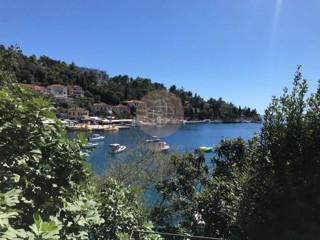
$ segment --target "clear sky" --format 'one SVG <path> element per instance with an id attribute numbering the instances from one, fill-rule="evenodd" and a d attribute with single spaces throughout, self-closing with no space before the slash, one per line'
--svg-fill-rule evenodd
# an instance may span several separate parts
<path id="1" fill-rule="evenodd" d="M 311 91 L 315 91 L 320 77 L 320 0 L 157 0 L 0 0 L 0 44 L 7 46 L 18 43 L 25 55 L 34 54 L 38 57 L 44 55 L 69 63 L 74 62 L 79 66 L 95 68 L 106 70 L 110 76 L 126 74 L 134 78 L 139 76 L 163 83 L 169 88 L 173 84 L 198 94 L 205 99 L 222 97 L 225 101 L 244 106 L 255 108 L 262 114 L 273 95 L 280 96 L 285 85 L 290 87 L 297 64 L 302 66 L 302 74 L 308 81 Z"/>

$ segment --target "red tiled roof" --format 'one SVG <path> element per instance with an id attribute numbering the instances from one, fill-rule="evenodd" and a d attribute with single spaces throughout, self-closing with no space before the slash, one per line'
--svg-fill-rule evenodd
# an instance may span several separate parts
<path id="1" fill-rule="evenodd" d="M 95 103 L 94 106 L 106 106 L 111 107 L 113 106 L 105 103 Z"/>
<path id="2" fill-rule="evenodd" d="M 22 85 L 26 88 L 38 90 L 46 90 L 46 88 L 41 86 L 29 84 L 24 84 Z"/>
<path id="3" fill-rule="evenodd" d="M 64 85 L 58 84 L 53 84 L 51 85 L 47 86 L 49 87 L 66 87 Z"/>
<path id="4" fill-rule="evenodd" d="M 127 110 L 128 107 L 121 104 L 120 104 L 115 107 L 117 108 L 126 108 Z"/>
<path id="5" fill-rule="evenodd" d="M 39 90 L 48 90 L 44 87 L 35 85 L 34 88 L 34 89 Z"/>
<path id="6" fill-rule="evenodd" d="M 68 111 L 88 111 L 88 110 L 83 108 L 77 107 L 72 107 L 74 108 L 69 108 Z"/>

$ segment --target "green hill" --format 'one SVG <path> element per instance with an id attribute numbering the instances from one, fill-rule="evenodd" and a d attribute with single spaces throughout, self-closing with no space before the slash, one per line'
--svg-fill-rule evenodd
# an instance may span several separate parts
<path id="1" fill-rule="evenodd" d="M 87 108 L 95 102 L 103 102 L 114 105 L 118 104 L 126 100 L 140 100 L 143 96 L 151 91 L 166 88 L 163 83 L 152 82 L 152 79 L 138 77 L 134 78 L 124 75 L 115 76 L 105 80 L 99 80 L 98 71 L 88 69 L 77 66 L 74 62 L 68 65 L 65 61 L 56 60 L 44 55 L 37 58 L 35 55 L 27 56 L 16 46 L 11 46 L 7 48 L 0 44 L 0 63 L 4 69 L 13 71 L 18 82 L 22 83 L 46 86 L 53 84 L 68 84 L 79 85 L 85 90 L 85 98 L 74 103 Z M 186 119 L 200 119 L 198 120 L 208 119 L 217 120 L 225 122 L 254 121 L 260 121 L 260 117 L 256 110 L 248 107 L 236 107 L 235 104 L 226 102 L 221 98 L 216 99 L 210 98 L 207 102 L 200 95 L 178 88 L 174 85 L 167 89 L 178 96 L 181 100 L 183 106 Z M 8 59 L 15 57 L 17 63 L 13 67 Z"/>

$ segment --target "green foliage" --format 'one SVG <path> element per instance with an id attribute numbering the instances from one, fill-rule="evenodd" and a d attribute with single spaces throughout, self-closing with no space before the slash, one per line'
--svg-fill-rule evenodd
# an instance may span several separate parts
<path id="1" fill-rule="evenodd" d="M 185 91 L 183 88 L 177 89 L 175 85 L 174 85 L 169 88 L 169 91 L 173 93 L 179 97 L 184 107 L 184 113 L 185 118 L 190 119 L 198 119 L 202 120 L 207 119 L 220 120 L 224 122 L 236 122 L 242 120 L 259 121 L 261 120 L 255 109 L 251 110 L 252 109 L 246 107 L 242 109 L 241 107 L 237 108 L 234 104 L 225 102 L 221 97 L 218 100 L 211 98 L 207 101 L 206 101 L 198 95 L 193 93 L 189 91 Z"/>
<path id="2" fill-rule="evenodd" d="M 39 214 L 33 214 L 34 224 L 30 225 L 28 230 L 12 228 L 15 226 L 9 222 L 15 222 L 19 217 L 21 210 L 15 208 L 20 202 L 25 200 L 21 195 L 22 191 L 18 189 L 14 189 L 4 193 L 0 193 L 0 229 L 1 227 L 0 236 L 1 239 L 45 239 L 60 239 L 59 232 L 61 223 L 53 221 L 47 222 L 43 222 Z"/>
<path id="3" fill-rule="evenodd" d="M 96 188 L 88 185 L 84 188 L 79 188 L 79 186 L 75 186 L 75 188 L 78 188 L 78 194 L 73 196 L 70 200 L 66 198 L 63 199 L 63 206 L 60 210 L 59 214 L 57 215 L 57 219 L 63 223 L 60 232 L 68 239 L 88 239 L 88 237 L 96 233 L 105 221 L 102 217 L 100 212 L 101 204 L 98 197 L 96 193 Z"/>
<path id="4" fill-rule="evenodd" d="M 98 209 L 100 205 L 91 197 L 84 193 L 74 197 L 70 203 L 64 199 L 64 205 L 56 215 L 57 216 L 50 216 L 48 221 L 44 221 L 38 213 L 33 214 L 33 223 L 26 227 L 25 229 L 16 227 L 18 226 L 14 223 L 20 218 L 21 211 L 17 208 L 22 201 L 26 201 L 22 195 L 22 191 L 17 189 L 16 189 L 0 194 L 0 238 L 3 239 L 60 239 L 88 239 L 89 233 L 94 231 L 95 228 L 105 221 L 100 217 Z"/>
<path id="5" fill-rule="evenodd" d="M 151 231 L 152 225 L 148 220 L 145 209 L 142 206 L 137 200 L 137 192 L 135 188 L 127 187 L 123 184 L 114 180 L 105 178 L 98 186 L 98 190 L 100 195 L 101 207 L 101 217 L 106 221 L 100 227 L 95 236 L 100 239 L 108 239 L 112 240 L 121 239 L 125 239 L 129 236 L 133 239 L 145 240 L 150 239 L 156 239 L 156 236 L 152 237 L 139 233 L 135 231 Z"/>
<path id="6" fill-rule="evenodd" d="M 45 216 L 54 213 L 53 209 L 56 209 L 62 203 L 60 198 L 52 198 L 52 196 L 60 196 L 66 194 L 71 194 L 74 192 L 73 184 L 79 184 L 86 180 L 86 176 L 89 177 L 88 164 L 80 151 L 80 146 L 78 142 L 65 140 L 61 135 L 61 129 L 52 112 L 49 104 L 40 98 L 35 97 L 27 91 L 15 85 L 11 85 L 3 88 L 0 92 L 0 154 L 1 158 L 0 179 L 0 185 L 2 190 L 8 190 L 16 188 L 20 188 L 23 192 L 23 196 L 27 199 L 32 201 L 32 209 L 30 204 L 20 203 L 19 208 L 23 210 L 20 216 L 21 220 L 18 225 L 30 224 L 32 220 L 32 210 L 36 212 L 40 211 Z M 53 120 L 53 124 L 45 124 L 49 120 Z"/>
<path id="7" fill-rule="evenodd" d="M 91 176 L 91 169 L 84 154 L 80 150 L 84 140 L 80 138 L 72 141 L 64 139 L 62 129 L 52 111 L 52 105 L 11 81 L 11 75 L 0 69 L 0 76 L 6 76 L 8 80 L 4 82 L 0 91 L 0 187 L 0 239 L 86 239 L 90 238 L 101 239 L 115 239 L 117 234 L 130 234 L 135 230 L 151 230 L 152 226 L 147 219 L 144 210 L 136 201 L 136 195 L 131 188 L 127 189 L 120 184 L 111 181 L 103 186 L 100 193 L 90 182 Z M 48 64 L 56 64 L 47 60 Z M 149 237 L 140 239 L 153 239 Z M 117 228 L 117 232 L 112 231 Z"/>
<path id="8" fill-rule="evenodd" d="M 30 226 L 31 231 L 34 235 L 36 239 L 60 239 L 59 232 L 60 229 L 58 228 L 62 228 L 54 221 L 46 222 L 42 220 L 40 215 L 38 214 L 34 214 L 33 216 L 34 222 L 35 223 Z"/>
<path id="9" fill-rule="evenodd" d="M 199 194 L 207 183 L 208 166 L 205 163 L 205 159 L 203 154 L 196 156 L 192 154 L 187 154 L 183 155 L 172 155 L 171 160 L 177 173 L 170 179 L 165 179 L 157 183 L 156 188 L 162 198 L 160 203 L 153 209 L 152 214 L 153 220 L 158 224 L 156 225 L 164 226 L 166 231 L 173 232 L 178 232 L 180 227 L 187 229 L 187 231 L 191 231 L 196 234 L 199 230 L 199 223 L 196 218 L 196 214 L 198 209 L 196 200 Z"/>
<path id="10" fill-rule="evenodd" d="M 264 123 L 259 142 L 255 150 L 255 155 L 251 162 L 248 181 L 245 186 L 244 197 L 241 203 L 239 222 L 242 228 L 243 239 L 318 239 L 320 235 L 318 226 L 320 213 L 320 161 L 320 133 L 320 87 L 316 93 L 311 94 L 309 98 L 305 99 L 307 91 L 307 83 L 302 78 L 299 66 L 293 82 L 293 87 L 290 94 L 287 88 L 279 99 L 275 97 L 265 113 Z"/>
<path id="11" fill-rule="evenodd" d="M 320 213 L 320 147 L 320 85 L 317 91 L 306 98 L 307 84 L 302 78 L 299 67 L 295 75 L 291 93 L 287 88 L 279 99 L 275 97 L 265 113 L 264 123 L 261 133 L 253 137 L 250 141 L 246 142 L 239 138 L 234 140 L 222 140 L 220 145 L 216 148 L 212 171 L 208 174 L 193 175 L 190 171 L 194 157 L 187 158 L 178 165 L 177 176 L 170 181 L 160 182 L 157 186 L 160 193 L 165 201 L 154 209 L 155 221 L 160 225 L 179 224 L 188 231 L 194 234 L 198 232 L 202 235 L 230 239 L 318 239 L 320 235 L 318 226 Z M 190 188 L 200 175 L 203 183 L 202 188 Z M 197 222 L 193 217 L 196 212 Z M 168 218 L 173 216 L 177 218 Z"/>
<path id="12" fill-rule="evenodd" d="M 99 205 L 96 201 L 93 194 L 90 194 L 89 181 L 91 171 L 84 155 L 80 152 L 81 140 L 69 141 L 62 137 L 62 130 L 53 113 L 51 105 L 42 99 L 35 96 L 30 92 L 14 84 L 7 82 L 0 91 L 0 159 L 1 163 L 0 172 L 0 206 L 1 216 L 0 220 L 2 239 L 18 236 L 31 239 L 61 239 L 61 235 L 68 239 L 87 239 L 88 235 L 95 227 L 103 222 L 99 214 Z"/>
<path id="13" fill-rule="evenodd" d="M 232 236 L 233 232 L 236 227 L 237 213 L 239 202 L 242 196 L 242 185 L 245 176 L 243 174 L 246 170 L 249 145 L 241 137 L 233 140 L 223 139 L 220 144 L 215 150 L 216 154 L 212 160 L 213 162 L 213 170 L 204 191 L 199 194 L 198 201 L 198 210 L 204 223 L 203 232 L 205 236 L 220 237 L 228 239 Z"/>
<path id="14" fill-rule="evenodd" d="M 108 159 L 108 164 L 104 173 L 96 177 L 97 184 L 103 184 L 100 182 L 104 182 L 106 178 L 112 178 L 119 181 L 124 183 L 127 186 L 131 186 L 135 187 L 140 190 L 139 194 L 139 198 L 142 203 L 143 195 L 147 192 L 154 192 L 154 185 L 159 181 L 172 178 L 175 173 L 175 169 L 173 163 L 167 155 L 160 152 L 153 151 L 152 146 L 146 147 L 145 143 L 141 143 L 134 149 L 128 149 L 125 156 L 122 157 L 118 156 Z M 153 201 L 149 200 L 145 205 L 152 205 Z"/>

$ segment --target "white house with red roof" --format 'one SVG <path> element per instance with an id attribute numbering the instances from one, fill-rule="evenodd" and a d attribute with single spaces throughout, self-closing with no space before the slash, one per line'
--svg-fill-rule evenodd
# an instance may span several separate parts
<path id="1" fill-rule="evenodd" d="M 44 95 L 45 95 L 49 94 L 48 89 L 44 87 L 36 85 L 28 84 L 23 84 L 24 87 L 30 89 L 32 89 Z"/>
<path id="2" fill-rule="evenodd" d="M 49 92 L 54 98 L 59 99 L 67 99 L 68 97 L 68 93 L 67 86 L 62 85 L 58 84 L 52 84 L 54 85 L 49 85 L 47 88 Z"/>
<path id="3" fill-rule="evenodd" d="M 100 102 L 102 103 L 95 103 L 92 108 L 92 111 L 97 114 L 98 113 L 112 113 L 113 109 L 113 106 L 105 103 Z"/>

